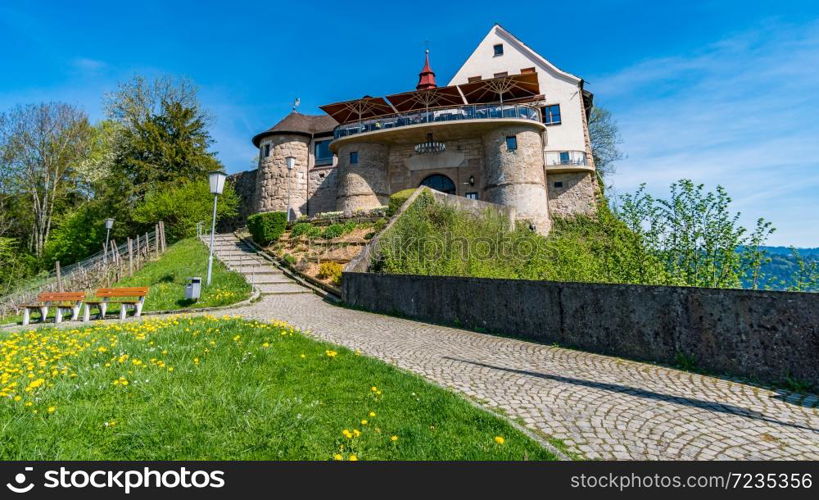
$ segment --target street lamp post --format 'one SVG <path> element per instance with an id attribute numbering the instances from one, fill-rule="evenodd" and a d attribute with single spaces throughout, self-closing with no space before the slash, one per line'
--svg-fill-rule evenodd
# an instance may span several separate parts
<path id="1" fill-rule="evenodd" d="M 287 197 L 287 205 L 286 209 L 287 213 L 287 222 L 291 221 L 290 197 L 291 185 L 291 173 L 293 168 L 295 164 L 296 158 L 292 156 L 288 156 L 286 159 L 286 165 L 288 170 Z"/>
<path id="2" fill-rule="evenodd" d="M 104 263 L 108 264 L 107 263 L 107 257 L 110 234 L 114 221 L 114 218 L 108 218 L 105 220 L 106 236 L 104 251 Z"/>
<path id="3" fill-rule="evenodd" d="M 210 192 L 214 195 L 214 199 L 212 221 L 212 225 L 210 239 L 210 247 L 207 274 L 207 279 L 206 284 L 210 286 L 212 277 L 212 271 L 214 244 L 214 238 L 218 196 L 223 192 L 226 175 L 224 172 L 218 171 L 209 172 L 209 178 Z"/>

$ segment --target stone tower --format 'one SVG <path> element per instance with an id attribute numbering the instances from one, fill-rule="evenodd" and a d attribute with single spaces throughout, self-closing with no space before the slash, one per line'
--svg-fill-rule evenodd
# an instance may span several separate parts
<path id="1" fill-rule="evenodd" d="M 312 166 L 311 146 L 315 134 L 328 128 L 332 130 L 335 122 L 331 117 L 306 115 L 293 111 L 272 128 L 255 136 L 252 141 L 259 149 L 259 161 L 256 179 L 256 191 L 254 197 L 254 212 L 287 211 L 289 202 L 289 208 L 292 219 L 308 214 L 308 203 L 310 196 L 309 171 Z M 288 170 L 287 163 L 288 156 L 294 158 L 293 168 Z"/>

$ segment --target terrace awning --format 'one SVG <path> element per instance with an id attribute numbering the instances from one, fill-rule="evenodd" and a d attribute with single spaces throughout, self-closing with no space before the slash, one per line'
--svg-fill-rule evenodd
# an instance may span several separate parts
<path id="1" fill-rule="evenodd" d="M 365 96 L 359 99 L 320 106 L 320 108 L 336 120 L 339 124 L 343 124 L 395 113 L 395 110 L 382 97 L 375 97 Z"/>
<path id="2" fill-rule="evenodd" d="M 445 106 L 458 106 L 466 104 L 461 94 L 456 86 L 450 86 L 420 90 L 391 95 L 386 98 L 394 107 L 399 112 L 407 112 Z"/>
<path id="3" fill-rule="evenodd" d="M 540 94 L 537 73 L 525 73 L 523 74 L 499 77 L 458 85 L 468 103 L 475 104 L 509 101 L 535 97 Z"/>

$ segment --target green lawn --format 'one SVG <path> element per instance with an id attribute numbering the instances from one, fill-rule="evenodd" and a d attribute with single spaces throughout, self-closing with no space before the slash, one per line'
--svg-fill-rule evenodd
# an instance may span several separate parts
<path id="1" fill-rule="evenodd" d="M 150 289 L 145 301 L 144 311 L 171 310 L 199 307 L 226 306 L 247 299 L 251 292 L 251 287 L 240 274 L 229 270 L 219 261 L 214 259 L 212 283 L 209 287 L 204 285 L 207 273 L 208 248 L 196 238 L 182 240 L 169 247 L 159 259 L 146 265 L 132 276 L 121 280 L 112 286 L 119 287 L 148 286 Z M 203 281 L 201 298 L 197 302 L 192 303 L 183 299 L 187 277 L 201 277 Z M 115 308 L 109 310 L 115 312 Z"/>
<path id="2" fill-rule="evenodd" d="M 381 362 L 335 346 L 310 339 L 282 323 L 271 324 L 208 316 L 196 318 L 163 317 L 139 322 L 68 329 L 44 328 L 11 334 L 0 342 L 0 460 L 203 460 L 207 459 L 286 460 L 547 460 L 555 457 L 499 418 L 478 409 L 456 395 Z"/>

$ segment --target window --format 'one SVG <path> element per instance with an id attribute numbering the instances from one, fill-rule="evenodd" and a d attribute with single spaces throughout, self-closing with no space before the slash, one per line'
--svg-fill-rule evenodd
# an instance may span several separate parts
<path id="1" fill-rule="evenodd" d="M 467 199 L 478 200 L 478 193 L 476 192 L 467 192 L 465 196 Z"/>
<path id="2" fill-rule="evenodd" d="M 561 181 L 557 181 L 553 183 L 554 188 L 562 188 L 563 186 L 563 182 Z"/>
<path id="3" fill-rule="evenodd" d="M 560 164 L 565 165 L 565 164 L 569 164 L 571 162 L 570 157 L 570 153 L 567 151 L 562 151 L 564 152 L 560 152 L 559 157 L 560 155 Z"/>
<path id="4" fill-rule="evenodd" d="M 482 77 L 480 76 L 473 76 L 468 78 L 468 83 L 473 83 L 478 82 L 482 80 Z"/>
<path id="5" fill-rule="evenodd" d="M 516 136 L 507 136 L 506 138 L 506 142 L 507 150 L 512 151 L 516 150 L 517 148 L 517 141 Z"/>
<path id="6" fill-rule="evenodd" d="M 358 152 L 350 152 L 350 157 L 349 155 L 350 160 L 350 164 L 358 164 Z"/>
<path id="7" fill-rule="evenodd" d="M 535 67 L 531 67 L 529 68 L 525 68 L 521 69 L 521 74 L 529 74 L 537 72 Z"/>
<path id="8" fill-rule="evenodd" d="M 314 150 L 315 160 L 316 165 L 325 165 L 332 164 L 333 158 L 333 154 L 329 147 L 331 140 L 324 140 L 322 141 L 316 141 L 314 146 Z"/>
<path id="9" fill-rule="evenodd" d="M 493 46 L 494 56 L 502 56 L 504 52 L 503 45 L 501 44 L 497 44 Z"/>
<path id="10" fill-rule="evenodd" d="M 551 105 L 543 107 L 543 120 L 544 124 L 551 125 L 556 125 L 561 123 L 560 107 L 557 103 L 556 105 Z"/>
<path id="11" fill-rule="evenodd" d="M 270 145 L 269 143 L 264 145 L 264 157 L 268 157 L 270 154 Z"/>
<path id="12" fill-rule="evenodd" d="M 508 76 L 508 72 L 498 72 L 500 73 L 495 73 L 494 76 L 496 78 L 504 77 Z"/>

